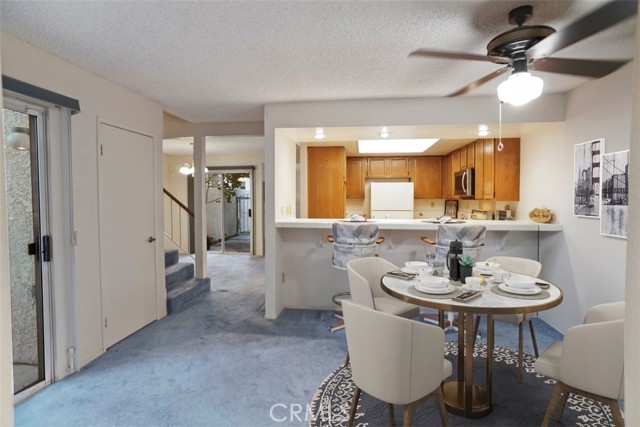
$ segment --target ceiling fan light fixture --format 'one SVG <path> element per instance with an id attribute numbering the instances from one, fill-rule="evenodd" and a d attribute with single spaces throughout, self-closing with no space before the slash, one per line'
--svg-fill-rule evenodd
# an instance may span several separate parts
<path id="1" fill-rule="evenodd" d="M 499 98 L 501 102 L 508 103 L 515 106 L 523 105 L 539 97 L 542 93 L 544 83 L 542 79 L 532 75 L 528 72 L 517 72 L 511 74 L 508 78 L 499 85 L 497 89 Z"/>

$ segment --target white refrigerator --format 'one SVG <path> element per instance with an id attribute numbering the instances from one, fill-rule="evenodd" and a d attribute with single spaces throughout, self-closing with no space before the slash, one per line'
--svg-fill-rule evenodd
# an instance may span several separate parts
<path id="1" fill-rule="evenodd" d="M 410 182 L 371 182 L 370 187 L 371 217 L 379 219 L 414 219 L 414 183 Z"/>

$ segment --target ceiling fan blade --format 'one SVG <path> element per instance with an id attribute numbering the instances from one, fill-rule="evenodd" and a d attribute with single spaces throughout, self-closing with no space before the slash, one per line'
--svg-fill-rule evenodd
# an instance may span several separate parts
<path id="1" fill-rule="evenodd" d="M 511 68 L 508 66 L 499 69 L 469 84 L 453 93 L 446 96 L 448 97 L 452 97 L 461 95 L 466 93 L 493 79 L 504 73 Z"/>
<path id="2" fill-rule="evenodd" d="M 598 78 L 609 74 L 628 62 L 628 61 L 591 60 L 554 58 L 547 57 L 538 60 L 529 65 L 529 69 L 548 72 Z"/>
<path id="3" fill-rule="evenodd" d="M 418 56 L 439 58 L 456 59 L 462 59 L 479 61 L 496 63 L 501 64 L 508 64 L 511 60 L 508 58 L 493 56 L 470 54 L 458 52 L 452 52 L 436 51 L 421 49 L 422 50 L 417 50 L 410 53 L 409 56 Z"/>
<path id="4" fill-rule="evenodd" d="M 567 27 L 552 34 L 530 48 L 526 52 L 526 56 L 530 59 L 547 57 L 562 49 L 620 22 L 637 14 L 638 5 L 638 1 L 620 0 L 615 0 L 606 4 L 602 7 L 590 13 Z"/>

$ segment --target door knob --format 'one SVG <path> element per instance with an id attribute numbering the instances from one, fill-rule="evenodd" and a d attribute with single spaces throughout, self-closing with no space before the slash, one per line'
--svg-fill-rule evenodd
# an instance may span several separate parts
<path id="1" fill-rule="evenodd" d="M 155 237 L 151 236 L 149 236 L 148 241 L 150 243 L 154 242 L 156 239 Z"/>

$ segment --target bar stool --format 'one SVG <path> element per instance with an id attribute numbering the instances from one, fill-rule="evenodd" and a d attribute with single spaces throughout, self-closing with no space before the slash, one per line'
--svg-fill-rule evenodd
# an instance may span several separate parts
<path id="1" fill-rule="evenodd" d="M 335 268 L 346 271 L 348 262 L 353 259 L 376 256 L 376 246 L 384 242 L 384 237 L 378 236 L 378 227 L 376 223 L 366 222 L 349 221 L 345 220 L 332 224 L 332 234 L 327 236 L 327 240 L 333 244 L 332 264 Z M 344 328 L 344 323 L 341 310 L 337 310 L 334 315 L 340 319 L 331 325 L 331 330 L 334 331 Z M 332 300 L 336 305 L 341 306 L 341 300 L 351 297 L 349 291 L 345 291 L 333 295 Z"/>

